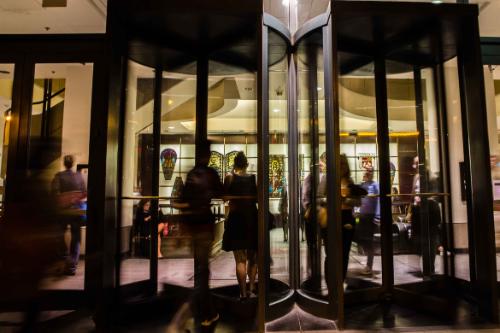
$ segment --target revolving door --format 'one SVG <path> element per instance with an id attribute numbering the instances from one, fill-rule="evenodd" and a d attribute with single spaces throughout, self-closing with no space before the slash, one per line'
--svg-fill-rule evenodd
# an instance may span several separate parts
<path id="1" fill-rule="evenodd" d="M 259 188 L 254 195 L 258 206 L 258 218 L 254 221 L 258 235 L 258 269 L 257 288 L 250 299 L 243 301 L 237 278 L 235 255 L 222 249 L 229 207 L 222 197 L 213 198 L 210 208 L 215 219 L 214 239 L 210 248 L 211 264 L 210 286 L 218 312 L 224 320 L 232 321 L 242 329 L 252 330 L 264 325 L 264 319 L 271 305 L 284 309 L 293 305 L 293 291 L 290 287 L 290 258 L 288 187 L 290 155 L 288 114 L 290 106 L 288 102 L 289 85 L 288 72 L 290 37 L 287 29 L 277 20 L 262 12 L 262 8 L 254 4 L 224 6 L 216 2 L 204 2 L 196 12 L 182 1 L 145 5 L 131 0 L 117 19 L 120 29 L 128 31 L 122 41 L 124 63 L 122 153 L 120 170 L 121 194 L 118 209 L 120 213 L 119 244 L 120 259 L 116 272 L 121 303 L 161 294 L 173 305 L 187 300 L 195 283 L 192 239 L 195 235 L 186 226 L 182 212 L 174 203 L 179 200 L 189 171 L 198 163 L 200 142 L 211 141 L 211 153 L 208 166 L 216 171 L 222 184 L 233 171 L 235 156 L 242 153 L 247 160 L 246 174 L 255 176 Z M 191 27 L 184 27 L 184 22 L 189 22 Z"/>
<path id="2" fill-rule="evenodd" d="M 482 316 L 497 320 L 495 296 L 487 294 L 486 289 L 494 292 L 495 264 L 490 259 L 494 252 L 491 209 L 489 202 L 474 201 L 474 182 L 477 190 L 490 183 L 487 170 L 489 162 L 481 155 L 487 154 L 485 138 L 472 135 L 470 130 L 480 134 L 486 124 L 481 82 L 477 82 L 479 93 L 471 90 L 474 80 L 481 76 L 476 9 L 465 5 L 436 7 L 429 4 L 390 4 L 332 1 L 331 11 L 308 22 L 294 36 L 297 94 L 297 182 L 301 193 L 299 209 L 305 236 L 300 239 L 297 303 L 309 312 L 336 318 L 339 326 L 355 327 L 380 315 L 384 326 L 402 325 L 397 316 L 391 314 L 391 306 L 410 308 L 442 318 L 448 323 L 457 320 L 459 308 L 478 308 Z M 350 196 L 344 185 L 351 182 L 365 189 L 360 198 L 349 205 Z M 371 301 L 378 304 L 364 319 L 360 314 Z M 474 207 L 482 211 L 486 224 L 473 219 L 479 213 Z M 476 238 L 479 234 L 488 235 L 484 242 Z M 490 196 L 490 191 L 484 190 L 481 195 Z M 467 226 L 461 225 L 467 215 Z M 476 103 L 473 108 L 467 101 Z M 474 117 L 476 110 L 482 111 Z"/>
<path id="3" fill-rule="evenodd" d="M 495 263 L 488 259 L 494 242 L 478 240 L 493 227 L 478 220 L 491 221 L 491 209 L 481 190 L 488 183 L 482 138 L 471 134 L 485 128 L 484 119 L 472 115 L 484 113 L 484 100 L 472 94 L 479 72 L 476 11 L 471 6 L 332 1 L 329 11 L 308 22 L 291 37 L 287 27 L 253 3 L 221 4 L 214 1 L 196 2 L 198 10 L 180 1 L 157 4 L 129 1 L 115 21 L 119 31 L 127 31 L 117 39 L 123 61 L 118 179 L 119 184 L 116 281 L 123 304 L 137 296 L 164 294 L 175 302 L 186 298 L 194 284 L 191 236 L 183 226 L 182 216 L 172 203 L 180 197 L 187 175 L 199 158 L 198 145 L 208 138 L 212 142 L 209 166 L 216 170 L 221 180 L 234 169 L 234 157 L 242 151 L 248 160 L 247 172 L 257 178 L 258 272 L 257 297 L 241 303 L 232 252 L 221 250 L 229 204 L 219 197 L 212 200 L 211 209 L 216 221 L 211 264 L 210 287 L 222 316 L 248 329 L 265 330 L 265 323 L 285 315 L 296 304 L 309 313 L 337 321 L 338 328 L 353 324 L 352 309 L 363 304 L 380 303 L 384 322 L 399 323 L 391 314 L 392 303 L 454 318 L 456 300 L 467 294 L 484 316 L 495 319 L 496 297 L 485 292 L 494 281 Z M 465 40 L 474 47 L 463 47 Z"/>

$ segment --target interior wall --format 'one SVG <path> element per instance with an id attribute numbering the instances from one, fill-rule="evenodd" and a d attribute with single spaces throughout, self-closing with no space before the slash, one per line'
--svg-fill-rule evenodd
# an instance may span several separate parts
<path id="1" fill-rule="evenodd" d="M 63 120 L 62 139 L 62 155 L 74 155 L 77 164 L 88 164 L 90 129 L 90 123 L 92 91 L 93 65 L 79 66 L 73 66 L 69 65 L 67 69 L 65 97 L 65 102 Z"/>

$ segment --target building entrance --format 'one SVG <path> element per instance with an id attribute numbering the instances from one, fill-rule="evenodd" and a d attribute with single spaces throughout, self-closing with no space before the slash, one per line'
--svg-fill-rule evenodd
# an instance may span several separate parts
<path id="1" fill-rule="evenodd" d="M 266 324 L 285 315 L 297 304 L 302 310 L 334 321 L 339 328 L 357 325 L 356 309 L 367 304 L 380 304 L 383 325 L 397 325 L 401 322 L 391 311 L 393 305 L 415 309 L 452 322 L 461 306 L 477 305 L 484 316 L 496 319 L 496 297 L 484 293 L 495 280 L 493 263 L 484 260 L 494 243 L 481 243 L 479 235 L 491 226 L 474 223 L 482 218 L 491 222 L 491 203 L 482 203 L 479 188 L 490 182 L 480 161 L 484 152 L 471 132 L 485 129 L 485 121 L 474 120 L 472 112 L 484 112 L 484 98 L 473 98 L 473 87 L 481 72 L 475 11 L 469 6 L 417 4 L 370 4 L 359 2 L 333 2 L 327 13 L 312 19 L 292 36 L 285 26 L 254 4 L 223 9 L 214 3 L 195 12 L 179 1 L 149 7 L 130 2 L 116 18 L 115 30 L 125 32 L 117 42 L 123 50 L 118 177 L 119 181 L 116 280 L 122 304 L 140 295 L 148 297 L 161 292 L 173 301 L 187 301 L 187 295 L 201 284 L 194 232 L 186 223 L 186 208 L 182 207 L 190 171 L 204 162 L 201 148 L 207 139 L 211 142 L 208 164 L 215 172 L 221 190 L 211 196 L 209 214 L 214 220 L 213 238 L 206 250 L 211 255 L 209 284 L 215 307 L 222 317 L 250 329 L 264 330 Z M 236 220 L 247 227 L 238 234 L 231 224 L 242 195 L 249 204 Z M 244 183 L 235 190 L 232 186 L 235 179 Z M 248 192 L 241 192 L 247 179 L 250 183 Z M 474 47 L 462 47 L 464 39 Z M 466 294 L 474 300 L 465 303 Z"/>

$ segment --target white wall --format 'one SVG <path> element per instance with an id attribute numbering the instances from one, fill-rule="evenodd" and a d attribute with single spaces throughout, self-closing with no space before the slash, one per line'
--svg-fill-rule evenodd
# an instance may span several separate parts
<path id="1" fill-rule="evenodd" d="M 77 164 L 88 164 L 90 128 L 92 89 L 93 66 L 88 64 L 84 66 L 80 64 L 68 64 L 66 74 L 66 84 L 63 119 L 62 142 L 62 156 L 70 154 L 74 156 Z"/>

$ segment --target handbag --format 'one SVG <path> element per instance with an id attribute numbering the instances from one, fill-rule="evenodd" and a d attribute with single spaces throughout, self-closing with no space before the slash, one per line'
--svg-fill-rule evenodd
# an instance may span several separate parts
<path id="1" fill-rule="evenodd" d="M 318 211 L 317 216 L 318 221 L 321 228 L 326 228 L 328 224 L 327 208 L 322 206 L 321 206 Z"/>
<path id="2" fill-rule="evenodd" d="M 56 202 L 58 208 L 61 209 L 70 209 L 75 208 L 80 206 L 80 202 L 85 198 L 85 194 L 83 192 L 79 191 L 72 191 L 68 192 L 64 192 L 57 195 Z"/>

